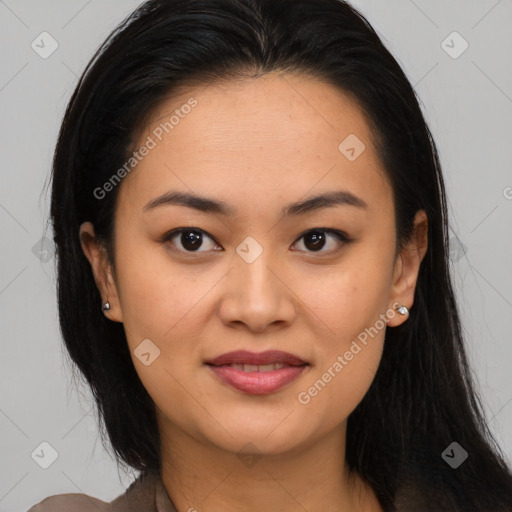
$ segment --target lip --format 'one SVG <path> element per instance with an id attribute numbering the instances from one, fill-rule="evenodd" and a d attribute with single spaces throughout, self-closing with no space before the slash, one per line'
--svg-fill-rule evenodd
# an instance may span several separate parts
<path id="1" fill-rule="evenodd" d="M 272 350 L 260 353 L 256 353 L 245 351 L 230 352 L 217 357 L 205 363 L 219 380 L 242 392 L 257 395 L 263 395 L 278 391 L 301 375 L 309 367 L 309 363 L 292 354 L 276 350 Z M 285 367 L 268 371 L 245 371 L 228 365 L 236 364 L 257 365 L 264 365 L 277 363 Z"/>
<path id="2" fill-rule="evenodd" d="M 297 366 L 307 364 L 306 362 L 297 356 L 289 353 L 277 350 L 269 350 L 264 352 L 258 353 L 242 350 L 223 354 L 211 360 L 206 361 L 206 363 L 215 366 L 234 364 L 241 364 L 262 365 L 276 363 L 286 364 L 292 366 Z"/>

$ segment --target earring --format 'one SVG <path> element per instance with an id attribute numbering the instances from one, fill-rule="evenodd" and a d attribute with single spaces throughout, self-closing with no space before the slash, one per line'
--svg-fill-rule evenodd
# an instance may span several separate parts
<path id="1" fill-rule="evenodd" d="M 409 316 L 409 311 L 407 307 L 403 305 L 400 305 L 396 308 L 395 308 L 398 313 L 402 315 L 405 315 L 407 319 Z"/>
<path id="2" fill-rule="evenodd" d="M 109 301 L 105 302 L 102 306 L 103 311 L 110 310 L 111 307 L 109 302 L 107 302 Z"/>

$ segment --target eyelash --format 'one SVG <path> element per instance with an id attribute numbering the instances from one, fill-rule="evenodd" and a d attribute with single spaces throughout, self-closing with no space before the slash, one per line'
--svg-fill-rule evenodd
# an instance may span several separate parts
<path id="1" fill-rule="evenodd" d="M 344 232 L 336 229 L 328 228 L 315 228 L 303 232 L 297 239 L 296 243 L 308 234 L 315 233 L 332 234 L 337 238 L 341 245 L 334 249 L 329 251 L 305 251 L 314 254 L 321 254 L 324 256 L 329 256 L 334 254 L 341 250 L 342 247 L 350 244 L 353 240 Z M 185 228 L 177 228 L 167 233 L 161 238 L 160 242 L 165 243 L 169 241 L 174 237 L 188 231 L 197 232 L 208 237 L 217 243 L 214 238 L 207 232 L 199 228 L 191 227 Z M 202 254 L 200 253 L 205 251 L 185 251 L 178 249 L 172 249 L 178 252 L 194 256 Z"/>

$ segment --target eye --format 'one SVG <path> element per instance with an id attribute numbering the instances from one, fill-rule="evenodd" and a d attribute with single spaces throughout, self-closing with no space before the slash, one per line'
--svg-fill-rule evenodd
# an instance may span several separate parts
<path id="1" fill-rule="evenodd" d="M 206 252 L 209 250 L 221 250 L 212 237 L 203 230 L 196 228 L 178 228 L 165 235 L 160 242 L 165 243 L 169 241 L 174 251 L 188 253 L 197 253 Z M 349 244 L 352 240 L 343 232 L 335 229 L 323 228 L 316 228 L 303 233 L 297 240 L 305 239 L 303 243 L 307 252 L 321 253 L 324 255 L 330 255 L 336 253 L 345 245 Z M 210 241 L 210 244 L 205 246 L 205 240 Z M 203 251 L 199 250 L 201 248 L 205 249 Z M 321 250 L 327 247 L 327 250 Z M 296 246 L 297 242 L 292 246 Z"/>
<path id="2" fill-rule="evenodd" d="M 304 239 L 303 245 L 307 248 L 308 252 L 319 252 L 325 255 L 330 255 L 339 251 L 345 245 L 349 244 L 352 240 L 344 233 L 338 230 L 325 228 L 316 228 L 303 234 L 298 240 Z M 329 237 L 334 238 L 334 242 L 328 243 Z M 328 249 L 324 251 L 322 251 L 327 245 Z"/>
<path id="3" fill-rule="evenodd" d="M 210 248 L 207 243 L 206 251 L 211 250 L 216 245 L 214 240 L 203 230 L 196 228 L 181 228 L 172 231 L 172 232 L 166 235 L 162 241 L 165 242 L 170 241 L 172 246 L 177 244 L 172 240 L 176 239 L 177 243 L 182 247 L 175 250 L 179 252 L 206 252 L 197 250 L 203 246 L 205 239 L 210 240 L 213 244 L 210 243 Z"/>

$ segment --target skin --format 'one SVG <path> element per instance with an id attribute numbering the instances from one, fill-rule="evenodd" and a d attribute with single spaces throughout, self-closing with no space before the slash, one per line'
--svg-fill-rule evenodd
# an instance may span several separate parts
<path id="1" fill-rule="evenodd" d="M 157 124 L 193 96 L 199 104 L 121 181 L 116 212 L 114 269 L 96 239 L 90 221 L 80 227 L 80 239 L 104 301 L 110 301 L 109 320 L 123 322 L 136 371 L 156 405 L 162 441 L 163 482 L 178 511 L 228 512 L 233 511 L 381 511 L 373 489 L 357 475 L 349 474 L 345 458 L 346 419 L 366 394 L 380 362 L 386 329 L 381 329 L 308 404 L 299 403 L 298 394 L 308 390 L 350 347 L 359 334 L 371 326 L 397 302 L 411 308 L 419 267 L 427 248 L 427 219 L 424 211 L 417 212 L 412 240 L 397 255 L 392 189 L 376 153 L 365 118 L 353 99 L 332 86 L 301 75 L 271 73 L 257 78 L 199 87 L 161 103 L 139 140 L 140 147 Z M 293 353 L 309 363 L 307 370 L 297 379 L 270 395 L 248 395 L 220 382 L 203 361 L 239 348 L 255 352 L 277 349 Z M 148 201 L 170 190 L 190 192 L 225 202 L 238 212 L 231 216 L 200 212 L 184 206 L 165 205 L 143 212 Z M 366 209 L 343 204 L 286 219 L 280 212 L 285 205 L 333 190 L 347 190 L 367 202 Z M 159 239 L 170 230 L 184 227 L 205 230 L 199 252 L 184 248 L 180 234 L 163 243 Z M 316 250 L 305 231 L 325 227 L 343 230 L 354 241 L 343 245 L 330 233 Z M 355 134 L 367 147 L 353 162 L 346 158 L 337 147 L 350 134 Z M 138 345 L 148 337 L 161 353 L 148 367 L 133 354 Z M 254 238 L 264 251 L 250 264 L 235 251 L 248 235 Z M 391 328 L 407 320 L 396 312 L 386 323 Z M 250 463 L 240 454 L 255 455 Z"/>

